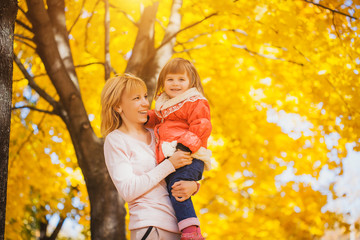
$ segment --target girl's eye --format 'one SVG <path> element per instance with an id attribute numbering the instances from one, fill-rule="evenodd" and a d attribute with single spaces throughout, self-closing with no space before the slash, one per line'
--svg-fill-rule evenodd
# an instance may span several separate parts
<path id="1" fill-rule="evenodd" d="M 147 95 L 144 96 L 146 100 L 148 97 L 148 95 Z"/>
<path id="2" fill-rule="evenodd" d="M 136 97 L 132 100 L 137 100 L 141 98 L 138 97 Z"/>

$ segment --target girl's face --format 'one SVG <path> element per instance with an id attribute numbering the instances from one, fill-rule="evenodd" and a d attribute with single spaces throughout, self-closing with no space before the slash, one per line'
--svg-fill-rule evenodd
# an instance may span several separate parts
<path id="1" fill-rule="evenodd" d="M 181 74 L 174 74 L 170 73 L 166 75 L 164 83 L 164 90 L 167 95 L 171 98 L 173 98 L 181 94 L 190 88 L 190 80 L 187 73 L 185 72 Z"/>
<path id="2" fill-rule="evenodd" d="M 128 124 L 142 124 L 146 122 L 147 120 L 147 112 L 149 109 L 149 102 L 147 97 L 147 93 L 146 89 L 138 89 L 138 90 L 130 92 L 124 91 L 121 98 L 121 103 L 117 110 L 119 112 L 122 119 L 123 123 Z"/>

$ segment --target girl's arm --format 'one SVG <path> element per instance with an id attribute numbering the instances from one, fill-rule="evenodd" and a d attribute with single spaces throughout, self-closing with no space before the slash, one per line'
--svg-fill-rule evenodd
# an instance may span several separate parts
<path id="1" fill-rule="evenodd" d="M 158 124 L 160 123 L 160 118 L 156 115 L 155 110 L 148 110 L 148 120 L 145 124 L 145 127 L 149 128 L 153 128 Z"/>
<path id="2" fill-rule="evenodd" d="M 182 107 L 186 107 L 188 109 L 185 109 L 188 114 L 187 119 L 189 126 L 189 130 L 185 133 L 178 139 L 178 143 L 180 143 L 189 148 L 192 153 L 197 152 L 203 144 L 206 146 L 207 139 L 208 139 L 211 133 L 212 128 L 210 114 L 210 108 L 208 102 L 205 100 L 199 100 L 195 102 L 188 102 Z"/>
<path id="3" fill-rule="evenodd" d="M 126 151 L 124 140 L 115 135 L 109 134 L 105 140 L 104 146 L 105 162 L 111 178 L 120 195 L 125 201 L 129 202 L 139 197 L 154 187 L 169 174 L 175 171 L 175 168 L 172 162 L 181 162 L 176 168 L 192 163 L 184 155 L 187 153 L 179 153 L 169 160 L 165 160 L 161 163 L 151 170 L 141 175 L 134 174 L 130 159 Z M 146 161 L 155 161 L 155 159 L 149 159 Z"/>

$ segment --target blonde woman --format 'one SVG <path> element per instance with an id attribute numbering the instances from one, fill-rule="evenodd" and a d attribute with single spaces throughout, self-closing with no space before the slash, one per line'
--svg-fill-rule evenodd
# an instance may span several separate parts
<path id="1" fill-rule="evenodd" d="M 149 108 L 146 85 L 142 80 L 129 74 L 108 79 L 103 89 L 101 97 L 102 113 L 101 131 L 105 139 L 104 149 L 106 165 L 113 182 L 122 198 L 128 202 L 130 218 L 129 228 L 131 233 L 131 240 L 149 239 L 147 240 L 164 240 L 181 239 L 175 215 L 168 193 L 165 178 L 177 169 L 193 163 L 189 152 L 178 151 L 165 161 L 157 165 L 155 159 L 155 139 L 153 130 L 143 127 L 147 119 L 147 112 Z M 173 187 L 172 194 L 182 201 L 186 200 L 198 190 L 198 184 L 193 181 L 183 181 Z"/>

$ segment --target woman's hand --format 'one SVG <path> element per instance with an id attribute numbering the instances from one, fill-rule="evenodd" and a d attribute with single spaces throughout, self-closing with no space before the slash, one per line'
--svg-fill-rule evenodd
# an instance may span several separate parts
<path id="1" fill-rule="evenodd" d="M 169 159 L 169 160 L 173 165 L 175 169 L 177 169 L 190 164 L 192 163 L 192 158 L 189 152 L 185 152 L 180 150 L 177 150 Z"/>
<path id="2" fill-rule="evenodd" d="M 194 181 L 177 181 L 179 182 L 175 182 L 172 186 L 172 191 L 171 189 L 172 194 L 175 198 L 177 201 L 182 202 L 186 200 L 192 196 L 198 189 L 198 184 Z"/>

